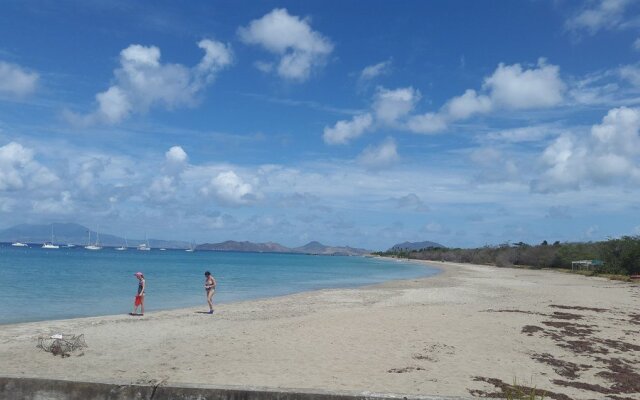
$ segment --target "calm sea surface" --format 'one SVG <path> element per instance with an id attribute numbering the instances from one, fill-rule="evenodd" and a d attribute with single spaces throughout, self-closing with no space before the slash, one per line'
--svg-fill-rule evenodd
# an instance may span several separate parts
<path id="1" fill-rule="evenodd" d="M 437 269 L 409 263 L 360 257 L 322 256 L 258 253 L 212 252 L 186 252 L 181 250 L 149 251 L 103 249 L 99 251 L 89 251 L 81 247 L 44 250 L 39 247 L 17 248 L 3 243 L 0 247 L 0 323 L 7 323 L 126 313 L 130 311 L 138 280 L 132 275 L 138 271 L 144 272 L 147 284 L 144 311 L 179 308 L 201 305 L 207 310 L 203 286 L 205 269 L 211 271 L 218 283 L 214 302 L 221 303 L 276 296 L 324 288 L 354 287 L 391 280 L 429 276 L 438 273 Z"/>

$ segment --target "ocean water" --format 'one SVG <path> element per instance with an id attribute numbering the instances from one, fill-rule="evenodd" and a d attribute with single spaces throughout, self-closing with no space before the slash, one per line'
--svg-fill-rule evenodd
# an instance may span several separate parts
<path id="1" fill-rule="evenodd" d="M 218 282 L 214 303 L 223 303 L 276 296 L 325 288 L 354 287 L 398 279 L 407 279 L 438 274 L 438 269 L 421 265 L 393 260 L 354 257 L 259 253 L 213 252 L 206 251 L 189 253 L 181 250 L 149 251 L 103 249 L 99 251 L 89 251 L 81 247 L 46 250 L 38 247 L 18 248 L 3 243 L 0 247 L 0 324 L 9 323 L 126 313 L 130 312 L 138 282 L 133 273 L 143 271 L 146 281 L 145 312 L 202 305 L 203 311 L 207 309 L 204 288 L 204 271 L 209 270 Z"/>

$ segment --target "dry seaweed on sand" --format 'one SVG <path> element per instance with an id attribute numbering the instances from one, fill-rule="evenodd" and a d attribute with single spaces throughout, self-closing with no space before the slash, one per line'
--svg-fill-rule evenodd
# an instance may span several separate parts
<path id="1" fill-rule="evenodd" d="M 42 336 L 38 338 L 38 343 L 36 347 L 41 349 L 54 355 L 60 355 L 62 358 L 70 356 L 72 352 L 88 347 L 84 338 L 84 334 L 77 335 L 71 334 L 58 334 L 50 336 Z"/>

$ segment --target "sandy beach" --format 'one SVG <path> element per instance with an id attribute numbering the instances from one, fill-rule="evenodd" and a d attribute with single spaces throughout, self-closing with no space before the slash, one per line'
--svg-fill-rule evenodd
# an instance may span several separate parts
<path id="1" fill-rule="evenodd" d="M 72 380 L 153 383 L 161 382 L 218 385 L 247 385 L 274 388 L 296 388 L 461 396 L 496 395 L 505 384 L 516 382 L 548 391 L 547 398 L 568 399 L 640 399 L 640 285 L 550 271 L 513 269 L 431 262 L 444 271 L 438 276 L 353 289 L 332 289 L 254 301 L 218 305 L 214 315 L 204 314 L 206 303 L 197 308 L 147 313 L 143 318 L 124 315 L 8 325 L 0 326 L 0 375 L 56 378 Z M 58 333 L 84 334 L 88 348 L 65 359 L 36 349 L 38 336 Z"/>

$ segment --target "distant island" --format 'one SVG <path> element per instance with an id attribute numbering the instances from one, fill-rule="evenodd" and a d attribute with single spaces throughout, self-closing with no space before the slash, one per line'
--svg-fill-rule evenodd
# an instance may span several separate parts
<path id="1" fill-rule="evenodd" d="M 235 241 L 226 241 L 221 243 L 209 243 L 198 245 L 195 250 L 222 251 L 254 252 L 311 254 L 318 255 L 344 255 L 349 256 L 371 254 L 370 250 L 348 247 L 350 246 L 327 246 L 314 240 L 303 246 L 292 248 L 286 247 L 277 243 L 272 242 L 262 243 L 254 243 L 246 241 L 241 242 Z"/>

